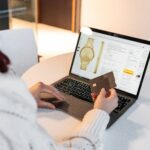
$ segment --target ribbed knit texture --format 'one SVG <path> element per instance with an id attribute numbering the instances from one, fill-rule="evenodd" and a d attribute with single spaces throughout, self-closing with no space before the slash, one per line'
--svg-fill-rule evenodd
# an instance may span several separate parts
<path id="1" fill-rule="evenodd" d="M 74 136 L 79 136 L 91 138 L 89 139 L 92 140 L 93 143 L 97 142 L 98 139 L 100 139 L 102 135 L 104 130 L 105 130 L 107 125 L 109 121 L 109 115 L 104 111 L 98 109 L 94 109 L 88 112 L 87 113 L 84 117 L 82 122 L 77 128 L 74 133 Z"/>
<path id="2" fill-rule="evenodd" d="M 13 74 L 8 73 L 6 74 L 1 74 L 0 72 L 0 108 L 0 112 L 7 112 L 8 114 L 12 114 L 12 113 L 18 116 L 29 120 L 33 122 L 34 121 L 36 120 L 37 110 L 37 105 L 34 98 L 33 97 L 29 92 L 26 85 L 20 78 Z"/>
<path id="3" fill-rule="evenodd" d="M 94 109 L 88 112 L 85 116 L 83 120 L 75 130 L 68 138 L 68 139 L 59 144 L 55 143 L 51 137 L 41 129 L 37 123 L 36 118 L 36 114 L 37 106 L 35 100 L 31 94 L 28 90 L 24 82 L 17 77 L 13 75 L 5 74 L 0 74 L 0 122 L 0 150 L 8 150 L 12 149 L 15 150 L 19 150 L 23 149 L 25 150 L 29 149 L 36 150 L 103 150 L 102 141 L 102 134 L 106 127 L 109 120 L 109 115 L 103 111 L 98 109 Z M 13 148 L 8 148 L 11 146 Z"/>

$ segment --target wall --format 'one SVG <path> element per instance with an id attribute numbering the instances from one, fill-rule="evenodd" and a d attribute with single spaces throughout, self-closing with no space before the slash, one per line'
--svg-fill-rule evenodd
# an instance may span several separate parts
<path id="1" fill-rule="evenodd" d="M 148 0 L 82 0 L 81 22 L 82 27 L 84 25 L 93 27 L 101 29 L 119 33 L 146 39 L 150 39 L 150 1 Z"/>
<path id="2" fill-rule="evenodd" d="M 39 0 L 39 23 L 43 23 L 49 25 L 66 29 L 71 30 L 72 26 L 72 0 Z"/>

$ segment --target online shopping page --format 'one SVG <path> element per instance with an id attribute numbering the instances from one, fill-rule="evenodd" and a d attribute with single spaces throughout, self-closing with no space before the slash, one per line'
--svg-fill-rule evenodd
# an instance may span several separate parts
<path id="1" fill-rule="evenodd" d="M 127 92 L 136 95 L 138 90 L 146 62 L 149 52 L 149 47 L 145 44 L 143 44 L 114 37 L 108 35 L 104 35 L 99 33 L 94 33 L 91 35 L 86 35 L 82 33 L 80 37 L 80 40 L 78 44 L 74 61 L 71 72 L 72 73 L 88 79 L 92 79 L 99 76 L 109 72 L 113 71 L 115 78 L 117 86 L 116 88 Z"/>

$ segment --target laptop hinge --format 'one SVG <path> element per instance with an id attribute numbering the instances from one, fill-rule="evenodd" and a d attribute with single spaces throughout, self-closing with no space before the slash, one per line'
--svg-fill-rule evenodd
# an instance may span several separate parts
<path id="1" fill-rule="evenodd" d="M 91 80 L 81 77 L 82 76 L 73 75 L 75 74 L 70 74 L 69 77 L 70 78 L 77 80 L 81 82 L 83 82 L 87 84 L 89 84 L 89 81 Z"/>

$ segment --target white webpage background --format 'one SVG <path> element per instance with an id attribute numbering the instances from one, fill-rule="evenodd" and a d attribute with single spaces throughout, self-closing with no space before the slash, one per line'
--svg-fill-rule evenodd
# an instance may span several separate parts
<path id="1" fill-rule="evenodd" d="M 78 44 L 74 61 L 71 72 L 72 73 L 88 79 L 92 79 L 108 72 L 113 71 L 115 78 L 117 86 L 116 88 L 123 91 L 136 95 L 138 90 L 141 79 L 144 69 L 149 52 L 150 47 L 147 45 L 127 40 L 96 33 L 92 33 L 94 34 L 90 35 L 81 34 L 80 40 Z M 94 54 L 94 58 L 89 64 L 86 71 L 80 69 L 80 50 L 84 47 L 86 43 L 88 38 L 93 38 L 94 40 L 93 44 Z M 100 49 L 101 44 L 102 40 L 104 43 L 103 50 L 101 58 L 99 63 L 99 67 L 96 74 L 94 72 L 93 74 L 96 63 L 98 54 Z M 133 75 L 127 74 L 123 72 L 126 69 L 134 71 Z"/>

